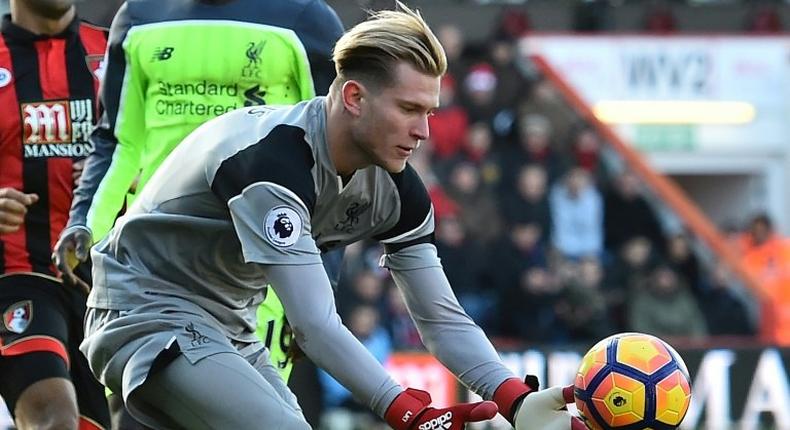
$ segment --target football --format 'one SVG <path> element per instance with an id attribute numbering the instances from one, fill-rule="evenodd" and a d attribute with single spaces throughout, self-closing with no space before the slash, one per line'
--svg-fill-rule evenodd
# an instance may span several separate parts
<path id="1" fill-rule="evenodd" d="M 654 336 L 638 333 L 623 333 L 608 337 L 592 347 L 583 358 L 574 382 L 575 403 L 585 424 L 592 430 L 630 430 L 647 429 L 658 430 L 675 429 L 680 425 L 688 409 L 691 397 L 690 378 L 685 364 L 675 350 L 665 342 Z"/>

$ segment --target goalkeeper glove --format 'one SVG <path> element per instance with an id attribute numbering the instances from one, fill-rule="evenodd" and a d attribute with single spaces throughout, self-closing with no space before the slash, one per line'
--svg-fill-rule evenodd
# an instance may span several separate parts
<path id="1" fill-rule="evenodd" d="M 528 375 L 523 382 L 515 378 L 509 379 L 502 383 L 495 392 L 493 400 L 498 404 L 500 412 L 514 425 L 516 430 L 586 430 L 587 428 L 580 419 L 571 415 L 566 409 L 566 403 L 573 403 L 573 387 L 554 387 L 538 392 L 539 384 L 536 376 Z"/>
<path id="2" fill-rule="evenodd" d="M 397 430 L 463 430 L 467 422 L 475 422 L 488 420 L 494 417 L 498 411 L 495 402 L 488 401 L 460 404 L 445 408 L 435 408 L 427 406 L 431 403 L 430 394 L 424 391 L 408 388 L 396 397 L 385 413 L 385 421 L 393 428 Z"/>

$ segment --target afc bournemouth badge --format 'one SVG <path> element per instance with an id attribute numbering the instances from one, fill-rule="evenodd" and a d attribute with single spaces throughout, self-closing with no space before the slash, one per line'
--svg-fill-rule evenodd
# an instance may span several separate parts
<path id="1" fill-rule="evenodd" d="M 301 234 L 302 226 L 302 220 L 296 211 L 290 207 L 282 206 L 271 209 L 267 214 L 264 224 L 265 235 L 267 240 L 272 244 L 279 247 L 287 247 L 295 244 Z"/>
<path id="2" fill-rule="evenodd" d="M 27 329 L 31 322 L 33 314 L 32 301 L 28 300 L 15 303 L 7 308 L 3 314 L 3 322 L 6 329 L 11 332 L 21 334 Z"/>

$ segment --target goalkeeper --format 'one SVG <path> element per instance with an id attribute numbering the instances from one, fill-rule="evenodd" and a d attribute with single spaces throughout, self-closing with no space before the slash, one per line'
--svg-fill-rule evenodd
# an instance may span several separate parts
<path id="1" fill-rule="evenodd" d="M 252 107 L 235 111 L 204 124 L 175 149 L 109 235 L 92 250 L 95 283 L 88 300 L 85 340 L 81 346 L 95 375 L 109 388 L 122 394 L 131 413 L 143 423 L 155 428 L 221 429 L 309 429 L 293 394 L 283 383 L 254 335 L 255 304 L 270 282 L 284 306 L 297 343 L 306 354 L 397 430 L 462 429 L 466 423 L 491 418 L 498 410 L 520 430 L 557 430 L 584 428 L 580 421 L 563 410 L 571 390 L 558 387 L 538 392 L 535 378 L 519 379 L 505 367 L 484 334 L 461 309 L 444 274 L 433 241 L 433 211 L 425 186 L 406 161 L 421 140 L 428 138 L 428 116 L 438 105 L 439 81 L 446 68 L 446 57 L 435 36 L 418 14 L 400 4 L 398 11 L 382 11 L 340 37 L 333 54 L 337 75 L 327 95 L 288 108 Z M 342 323 L 336 313 L 332 289 L 318 251 L 343 246 L 365 238 L 375 238 L 386 246 L 382 262 L 391 272 L 428 349 L 468 387 L 489 401 L 433 408 L 429 393 L 400 387 Z"/>
<path id="2" fill-rule="evenodd" d="M 236 108 L 262 104 L 291 104 L 326 92 L 335 74 L 331 59 L 331 47 L 344 30 L 335 12 L 321 0 L 299 1 L 292 0 L 180 1 L 166 5 L 156 0 L 132 0 L 125 3 L 114 18 L 101 97 L 106 113 L 91 138 L 96 150 L 88 159 L 79 188 L 75 192 L 68 224 L 56 246 L 54 256 L 59 269 L 68 277 L 74 276 L 68 261 L 85 260 L 90 246 L 105 237 L 125 205 L 131 205 L 167 156 L 190 132 L 209 119 Z M 272 291 L 259 310 L 259 330 L 281 375 L 287 381 L 292 365 L 287 352 L 290 338 L 286 330 L 283 309 Z"/>

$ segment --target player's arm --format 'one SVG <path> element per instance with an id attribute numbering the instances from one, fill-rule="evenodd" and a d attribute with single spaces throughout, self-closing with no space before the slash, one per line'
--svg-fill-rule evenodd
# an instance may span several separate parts
<path id="1" fill-rule="evenodd" d="M 428 393 L 412 389 L 403 390 L 392 378 L 375 358 L 342 323 L 335 307 L 333 291 L 321 263 L 305 265 L 266 264 L 267 279 L 281 300 L 293 331 L 295 341 L 308 357 L 320 367 L 325 370 L 394 428 L 400 430 L 424 428 L 420 425 L 443 416 L 451 410 L 453 418 L 447 422 L 447 429 L 462 430 L 466 422 L 480 421 L 492 418 L 497 412 L 496 405 L 491 402 L 464 404 L 439 409 L 430 407 L 431 399 Z"/>
<path id="2" fill-rule="evenodd" d="M 458 302 L 442 269 L 435 246 L 426 239 L 416 239 L 399 250 L 397 244 L 384 245 L 393 253 L 387 253 L 383 264 L 390 269 L 395 283 L 402 291 L 409 310 L 424 343 L 431 353 L 462 381 L 464 385 L 484 398 L 493 400 L 498 406 L 499 412 L 513 424 L 517 430 L 580 430 L 585 428 L 583 424 L 564 410 L 565 404 L 573 401 L 572 394 L 558 386 L 538 392 L 538 379 L 530 376 L 523 381 L 504 366 L 494 348 L 484 333 L 467 315 Z"/>
<path id="3" fill-rule="evenodd" d="M 523 381 L 505 367 L 486 335 L 466 313 L 458 302 L 443 270 L 433 240 L 434 222 L 431 201 L 424 186 L 414 170 L 409 165 L 404 171 L 393 176 L 402 203 L 398 223 L 388 231 L 376 236 L 385 246 L 383 265 L 389 269 L 397 286 L 402 292 L 408 308 L 427 349 L 469 388 L 485 399 L 491 399 L 497 404 L 499 412 L 520 430 L 545 429 L 559 430 L 570 429 L 572 421 L 567 412 L 556 412 L 562 408 L 555 405 L 553 391 L 537 392 L 538 386 L 536 377 Z"/>
<path id="4" fill-rule="evenodd" d="M 100 99 L 105 110 L 90 137 L 94 150 L 85 161 L 79 186 L 75 189 L 67 227 L 61 233 L 53 251 L 53 262 L 66 279 L 77 282 L 73 269 L 79 261 L 86 261 L 90 245 L 106 236 L 123 206 L 127 192 L 139 170 L 140 158 L 144 144 L 143 90 L 139 73 L 132 73 L 135 63 L 125 50 L 124 43 L 131 25 L 126 4 L 124 4 L 115 16 L 109 35 L 106 70 L 100 91 Z"/>
<path id="5" fill-rule="evenodd" d="M 295 31 L 305 47 L 307 58 L 309 62 L 309 70 L 300 70 L 300 86 L 302 99 L 307 99 L 316 95 L 325 95 L 336 74 L 332 57 L 332 50 L 335 43 L 343 33 L 344 29 L 342 23 L 334 10 L 323 1 L 312 1 L 307 4 L 295 21 Z M 307 89 L 315 89 L 308 92 Z"/>
<path id="6" fill-rule="evenodd" d="M 128 36 L 131 25 L 128 9 L 124 3 L 114 18 L 109 36 L 106 71 L 100 92 L 101 100 L 105 111 L 99 124 L 90 137 L 95 151 L 87 158 L 80 185 L 75 192 L 68 226 L 77 225 L 86 226 L 92 233 L 94 242 L 100 240 L 109 232 L 124 204 L 127 193 L 140 169 L 140 159 L 145 142 L 144 96 L 145 79 L 140 70 L 137 58 L 129 53 Z"/>

